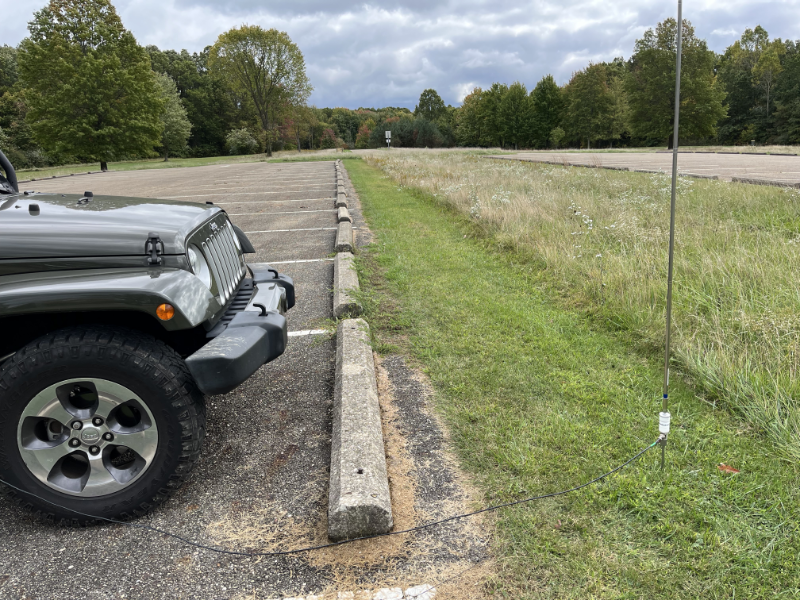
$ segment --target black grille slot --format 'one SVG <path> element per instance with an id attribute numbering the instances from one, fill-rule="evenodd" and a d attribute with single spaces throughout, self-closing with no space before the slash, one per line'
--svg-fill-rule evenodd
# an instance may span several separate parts
<path id="1" fill-rule="evenodd" d="M 215 337 L 224 331 L 236 315 L 247 307 L 254 293 L 254 285 L 252 279 L 244 279 L 241 285 L 228 306 L 225 313 L 217 324 L 208 332 L 207 337 L 211 338 Z"/>

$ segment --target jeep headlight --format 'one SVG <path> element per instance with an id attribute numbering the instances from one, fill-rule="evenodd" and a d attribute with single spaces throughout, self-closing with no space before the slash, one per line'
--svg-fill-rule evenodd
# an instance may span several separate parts
<path id="1" fill-rule="evenodd" d="M 208 264 L 201 251 L 197 246 L 191 245 L 187 252 L 188 258 L 192 272 L 203 282 L 205 286 L 211 289 L 212 282 L 210 270 Z"/>

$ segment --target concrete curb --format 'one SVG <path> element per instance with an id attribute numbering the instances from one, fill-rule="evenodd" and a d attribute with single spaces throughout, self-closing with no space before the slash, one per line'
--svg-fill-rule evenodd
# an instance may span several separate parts
<path id="1" fill-rule="evenodd" d="M 338 207 L 337 222 L 341 223 L 346 221 L 352 223 L 352 218 L 349 212 L 347 207 Z"/>
<path id="2" fill-rule="evenodd" d="M 348 252 L 353 253 L 355 247 L 354 234 L 351 222 L 339 222 L 336 238 L 335 247 L 335 252 Z"/>
<path id="3" fill-rule="evenodd" d="M 348 207 L 348 203 L 345 195 L 337 195 L 337 198 L 335 202 L 335 206 L 336 208 L 340 208 L 342 207 L 346 208 Z"/>
<path id="4" fill-rule="evenodd" d="M 783 182 L 772 180 L 766 180 L 738 177 L 732 177 L 733 182 L 757 185 L 796 188 L 800 188 L 800 183 L 787 182 Z"/>
<path id="5" fill-rule="evenodd" d="M 348 251 L 337 254 L 334 260 L 333 312 L 334 318 L 339 319 L 348 316 L 356 316 L 361 313 L 362 307 L 349 293 L 358 292 L 360 288 L 357 274 L 354 263 L 354 255 Z"/>
<path id="6" fill-rule="evenodd" d="M 328 521 L 328 535 L 333 541 L 388 532 L 393 527 L 393 522 L 374 364 L 367 323 L 361 319 L 349 319 L 340 322 L 337 333 L 336 375 L 331 456 Z"/>
<path id="7" fill-rule="evenodd" d="M 337 187 L 337 195 L 342 195 L 346 196 L 347 195 L 343 184 L 338 184 Z"/>

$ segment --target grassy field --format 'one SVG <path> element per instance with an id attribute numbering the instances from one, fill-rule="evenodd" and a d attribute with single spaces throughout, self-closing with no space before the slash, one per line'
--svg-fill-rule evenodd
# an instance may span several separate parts
<path id="1" fill-rule="evenodd" d="M 330 151 L 319 151 L 299 153 L 295 151 L 275 152 L 271 158 L 264 154 L 233 156 L 224 156 L 197 158 L 173 158 L 165 162 L 163 158 L 128 161 L 112 162 L 108 164 L 109 171 L 122 171 L 190 167 L 220 164 L 260 162 L 280 162 L 286 160 L 331 160 L 337 158 L 343 158 L 346 153 L 334 153 Z M 77 174 L 100 170 L 99 163 L 93 163 L 34 169 L 21 169 L 16 172 L 19 180 L 39 179 L 62 175 Z"/>
<path id="2" fill-rule="evenodd" d="M 470 220 L 498 246 L 520 253 L 562 298 L 562 304 L 585 310 L 606 328 L 625 332 L 646 351 L 660 352 L 664 333 L 670 180 L 667 174 L 640 174 L 535 164 L 490 161 L 462 154 L 419 152 L 368 158 L 401 186 L 425 191 Z M 740 414 L 770 439 L 785 459 L 800 460 L 800 317 L 797 310 L 800 299 L 800 190 L 680 179 L 677 225 L 674 318 L 675 355 L 680 366 L 697 383 L 699 395 L 712 404 L 720 403 Z"/>
<path id="3" fill-rule="evenodd" d="M 751 146 L 744 145 L 740 146 L 680 146 L 679 152 L 714 152 L 733 153 L 792 154 L 800 154 L 800 146 L 773 145 L 769 146 Z M 592 153 L 597 152 L 601 153 L 616 152 L 639 153 L 643 152 L 647 153 L 668 151 L 667 146 L 662 147 L 601 148 L 583 149 L 568 148 L 557 150 L 542 150 L 542 152 L 577 152 Z"/>
<path id="4" fill-rule="evenodd" d="M 665 182 L 632 174 L 599 185 L 593 169 L 582 172 L 460 158 L 466 171 L 445 154 L 434 165 L 407 157 L 408 163 L 350 162 L 347 167 L 376 240 L 359 258 L 367 314 L 380 352 L 407 352 L 430 376 L 462 462 L 484 491 L 486 504 L 569 488 L 619 464 L 656 438 L 661 381 L 660 358 L 649 346 L 633 344 L 639 321 L 618 323 L 626 332 L 612 332 L 596 319 L 639 301 L 624 294 L 596 254 L 646 247 L 664 235 L 651 221 L 637 222 L 646 236 L 637 234 L 628 218 L 607 221 L 599 212 L 599 189 L 615 189 L 614 195 L 654 213 Z M 788 462 L 762 430 L 705 399 L 702 390 L 675 372 L 672 393 L 673 430 L 664 473 L 659 470 L 657 449 L 605 483 L 572 495 L 504 510 L 497 515 L 496 551 L 501 571 L 488 587 L 500 598 L 793 598 L 800 592 L 800 511 L 797 462 Z M 553 214 L 515 212 L 515 221 L 531 230 L 526 236 L 508 221 L 489 221 L 489 212 L 518 204 L 517 183 L 541 204 L 558 201 L 551 185 L 566 196 Z M 642 313 L 659 317 L 656 259 L 642 257 L 630 266 L 637 279 L 648 280 L 652 306 Z M 603 237 L 605 245 L 595 249 L 593 235 L 571 236 L 572 232 L 603 231 L 614 223 L 626 238 Z M 549 250 L 540 231 L 557 231 L 568 240 Z M 495 173 L 488 188 L 479 183 L 486 173 Z M 747 224 L 759 221 L 755 213 L 740 216 Z M 718 467 L 722 462 L 741 472 L 729 474 Z M 684 349 L 691 347 L 685 335 L 680 339 Z M 743 211 L 742 201 L 731 210 Z"/>

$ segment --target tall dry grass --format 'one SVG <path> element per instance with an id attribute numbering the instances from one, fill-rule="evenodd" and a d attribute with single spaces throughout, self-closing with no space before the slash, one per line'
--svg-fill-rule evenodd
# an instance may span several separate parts
<path id="1" fill-rule="evenodd" d="M 781 453 L 790 460 L 800 459 L 800 390 L 798 372 L 800 357 L 800 282 L 797 275 L 800 256 L 800 194 L 798 190 L 707 181 L 679 179 L 674 300 L 674 348 L 676 360 L 694 377 L 707 401 L 724 403 L 772 438 Z M 651 349 L 662 347 L 664 335 L 670 184 L 669 174 L 642 174 L 487 159 L 461 152 L 412 151 L 366 155 L 367 162 L 378 167 L 400 185 L 424 190 L 473 219 L 500 243 L 532 256 L 543 268 L 550 282 L 611 326 L 631 332 Z"/>

